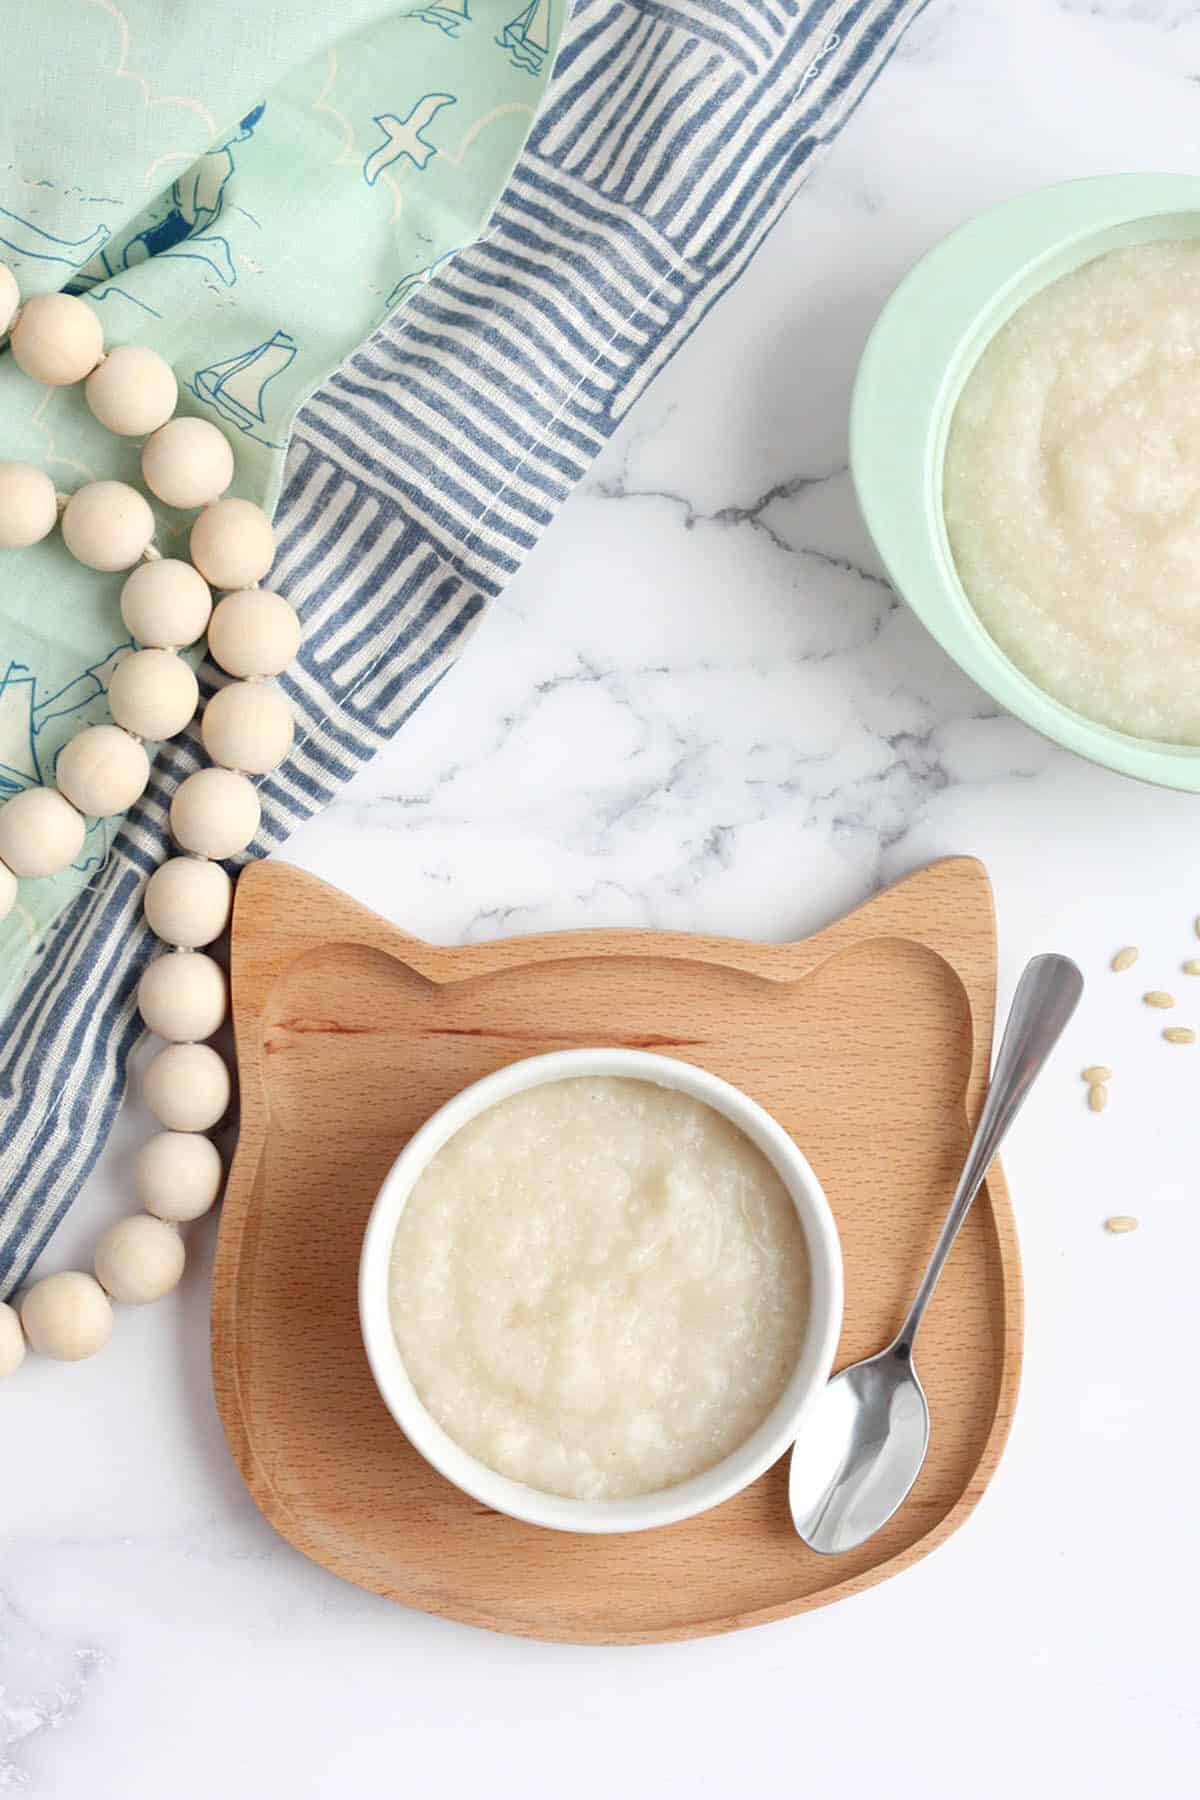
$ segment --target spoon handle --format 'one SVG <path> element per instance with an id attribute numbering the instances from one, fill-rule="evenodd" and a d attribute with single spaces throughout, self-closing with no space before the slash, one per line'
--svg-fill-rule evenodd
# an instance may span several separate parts
<path id="1" fill-rule="evenodd" d="M 1049 954 L 1032 958 L 1020 978 L 995 1066 L 991 1084 L 951 1207 L 909 1313 L 893 1345 L 897 1353 L 911 1352 L 917 1329 L 951 1247 L 1003 1139 L 1075 1009 L 1082 992 L 1083 979 L 1075 963 L 1060 955 Z"/>

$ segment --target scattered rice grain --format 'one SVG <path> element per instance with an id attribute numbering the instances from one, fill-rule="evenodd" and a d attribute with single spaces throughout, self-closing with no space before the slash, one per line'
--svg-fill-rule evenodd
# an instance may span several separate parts
<path id="1" fill-rule="evenodd" d="M 1195 1042 L 1197 1034 L 1194 1029 L 1186 1027 L 1172 1027 L 1164 1030 L 1163 1035 L 1166 1040 L 1173 1044 L 1190 1044 Z"/>
<path id="2" fill-rule="evenodd" d="M 1111 967 L 1114 972 L 1122 972 L 1133 966 L 1138 959 L 1139 953 L 1138 949 L 1132 946 L 1128 946 L 1119 950 L 1112 959 Z M 1200 918 L 1197 922 L 1197 935 L 1200 935 Z"/>
<path id="3" fill-rule="evenodd" d="M 1107 1086 L 1102 1083 L 1096 1083 L 1090 1086 L 1088 1094 L 1088 1102 L 1090 1109 L 1094 1112 L 1102 1112 L 1107 1105 L 1109 1095 Z"/>
<path id="4" fill-rule="evenodd" d="M 1105 1222 L 1105 1229 L 1111 1233 L 1118 1234 L 1132 1231 L 1138 1229 L 1138 1221 L 1135 1217 L 1127 1215 L 1117 1215 L 1108 1218 Z"/>
<path id="5" fill-rule="evenodd" d="M 1082 1079 L 1090 1085 L 1107 1083 L 1111 1078 L 1112 1070 L 1102 1065 L 1094 1065 L 1089 1067 L 1082 1072 Z"/>
<path id="6" fill-rule="evenodd" d="M 1170 993 L 1159 990 L 1147 991 L 1143 996 L 1144 1003 L 1153 1008 L 1160 1009 L 1171 1009 L 1175 1004 L 1174 998 Z"/>

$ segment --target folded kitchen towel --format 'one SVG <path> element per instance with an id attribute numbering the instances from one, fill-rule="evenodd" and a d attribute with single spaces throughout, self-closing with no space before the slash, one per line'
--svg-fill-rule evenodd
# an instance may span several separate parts
<path id="1" fill-rule="evenodd" d="M 314 0 L 186 0 L 165 10 L 159 0 L 43 0 L 21 14 L 4 67 L 4 94 L 37 92 L 39 71 L 54 69 L 33 108 L 2 121 L 13 140 L 0 160 L 0 253 L 26 296 L 64 284 L 89 298 L 111 343 L 134 341 L 162 353 L 178 377 L 181 410 L 222 425 L 236 449 L 235 492 L 275 508 L 295 411 L 441 259 L 479 237 L 510 174 L 549 76 L 563 8 L 553 0 L 519 11 L 512 0 L 345 0 L 336 10 Z M 24 787 L 54 780 L 57 753 L 82 727 L 108 719 L 107 677 L 131 645 L 117 606 L 121 579 L 80 567 L 56 535 L 22 554 L 0 555 L 0 803 Z M 140 482 L 140 443 L 108 434 L 92 416 L 77 385 L 48 390 L 0 356 L 0 455 L 42 466 L 66 492 L 97 476 Z M 94 819 L 75 865 L 54 879 L 22 884 L 20 903 L 0 921 L 0 1012 L 48 928 L 104 866 L 121 819 Z M 158 508 L 156 541 L 164 555 L 185 555 L 189 516 Z"/>
<path id="2" fill-rule="evenodd" d="M 629 407 L 751 257 L 823 148 L 837 135 L 924 0 L 579 0 L 565 22 L 554 72 L 522 155 L 481 237 L 423 274 L 396 313 L 306 403 L 296 419 L 276 514 L 279 553 L 272 579 L 300 609 L 306 631 L 299 660 L 283 681 L 297 718 L 296 748 L 287 763 L 262 783 L 263 827 L 252 853 L 267 854 L 389 740 L 456 658 L 486 605 L 503 587 Z M 195 731 L 160 750 L 151 787 L 128 817 L 94 883 L 63 913 L 9 1007 L 0 1053 L 0 1294 L 14 1287 L 64 1215 L 103 1144 L 122 1094 L 128 1055 L 140 1032 L 134 989 L 156 944 L 140 919 L 140 888 L 166 850 L 170 793 L 202 760 Z M 548 1 L 513 2 L 510 36 L 519 49 Z M 209 666 L 201 668 L 202 696 L 215 686 Z"/>

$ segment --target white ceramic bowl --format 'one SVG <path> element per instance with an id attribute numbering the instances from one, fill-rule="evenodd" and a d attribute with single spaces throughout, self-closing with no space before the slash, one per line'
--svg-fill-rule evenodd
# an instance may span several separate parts
<path id="1" fill-rule="evenodd" d="M 408 1440 L 444 1478 L 492 1509 L 540 1526 L 583 1533 L 631 1532 L 676 1522 L 718 1505 L 757 1479 L 792 1444 L 804 1409 L 829 1378 L 842 1323 L 843 1283 L 840 1243 L 830 1208 L 809 1164 L 783 1128 L 757 1103 L 728 1083 L 690 1064 L 640 1051 L 600 1048 L 559 1052 L 517 1062 L 468 1087 L 435 1113 L 410 1141 L 386 1177 L 368 1221 L 360 1260 L 359 1309 L 365 1349 L 380 1394 Z M 495 1472 L 455 1443 L 423 1406 L 407 1374 L 390 1323 L 388 1297 L 389 1264 L 398 1223 L 414 1184 L 438 1150 L 467 1122 L 506 1097 L 541 1084 L 583 1075 L 643 1079 L 688 1094 L 720 1111 L 764 1153 L 789 1191 L 804 1232 L 810 1267 L 809 1319 L 798 1364 L 783 1394 L 762 1424 L 739 1449 L 696 1477 L 666 1489 L 625 1501 L 590 1502 L 548 1494 Z"/>

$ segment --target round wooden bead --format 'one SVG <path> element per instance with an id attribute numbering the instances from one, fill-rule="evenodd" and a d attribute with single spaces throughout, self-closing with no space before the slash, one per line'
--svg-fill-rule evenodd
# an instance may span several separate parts
<path id="1" fill-rule="evenodd" d="M 141 558 L 153 538 L 155 520 L 149 504 L 137 490 L 119 481 L 103 480 L 87 484 L 70 497 L 62 517 L 62 535 L 67 548 L 76 559 L 87 567 L 109 573 L 129 568 Z"/>
<path id="2" fill-rule="evenodd" d="M 128 654 L 116 665 L 111 676 L 108 695 L 110 708 L 117 723 L 137 736 L 157 741 L 172 737 L 184 729 L 195 713 L 199 698 L 198 680 L 189 664 L 168 649 L 148 648 Z"/>
<path id="3" fill-rule="evenodd" d="M 103 333 L 100 319 L 91 307 L 77 297 L 59 293 L 37 295 L 25 302 L 11 331 L 10 345 L 15 363 L 31 378 L 49 385 L 65 385 L 84 379 L 97 364 L 103 353 Z"/>
<path id="4" fill-rule="evenodd" d="M 12 272 L 7 266 L 0 264 L 0 337 L 8 332 L 20 304 L 19 286 Z"/>
<path id="5" fill-rule="evenodd" d="M 214 609 L 209 627 L 209 652 L 220 667 L 236 677 L 277 676 L 293 661 L 299 647 L 302 628 L 294 608 L 281 596 L 265 589 L 250 588 L 227 594 Z"/>
<path id="6" fill-rule="evenodd" d="M 45 472 L 31 465 L 17 462 L 0 463 L 0 548 L 8 549 L 28 547 L 44 539 L 53 529 L 57 521 L 57 501 L 53 482 Z"/>
<path id="7" fill-rule="evenodd" d="M 171 649 L 191 646 L 205 633 L 212 609 L 211 595 L 207 584 L 191 564 L 175 559 L 165 558 L 141 564 L 130 573 L 122 589 L 120 603 L 123 620 L 132 637 L 144 647 Z"/>
<path id="8" fill-rule="evenodd" d="M 228 922 L 232 904 L 233 884 L 229 875 L 217 862 L 200 860 L 192 855 L 168 859 L 150 877 L 144 895 L 144 913 L 151 930 L 167 944 L 191 950 L 211 943 L 223 932 Z"/>
<path id="9" fill-rule="evenodd" d="M 278 766 L 288 755 L 293 740 L 293 721 L 289 705 L 276 687 L 253 682 L 238 682 L 216 692 L 206 705 L 201 724 L 202 741 L 213 761 L 227 768 L 254 774 L 263 774 Z"/>
<path id="10" fill-rule="evenodd" d="M 24 1360 L 26 1349 L 25 1337 L 17 1311 L 10 1305 L 0 1302 L 0 1378 L 14 1373 Z"/>
<path id="11" fill-rule="evenodd" d="M 77 1271 L 70 1271 L 49 1276 L 34 1284 L 22 1297 L 19 1307 L 21 1322 L 30 1345 L 37 1353 L 59 1360 L 70 1361 L 81 1360 L 95 1354 L 107 1343 L 113 1328 L 113 1313 L 109 1299 L 92 1275 Z"/>
<path id="12" fill-rule="evenodd" d="M 219 1196 L 223 1175 L 222 1159 L 216 1145 L 208 1137 L 195 1133 L 168 1131 L 153 1136 L 143 1147 L 134 1162 L 134 1185 L 139 1202 L 148 1213 L 172 1223 L 189 1223 L 207 1213 Z"/>
<path id="13" fill-rule="evenodd" d="M 229 1105 L 232 1089 L 228 1068 L 219 1054 L 206 1044 L 168 1044 L 150 1061 L 143 1075 L 143 1098 L 158 1122 L 169 1130 L 190 1133 L 207 1131 L 219 1122 Z"/>
<path id="14" fill-rule="evenodd" d="M 219 860 L 236 855 L 248 846 L 258 831 L 261 813 L 256 787 L 243 775 L 223 768 L 207 768 L 196 772 L 185 779 L 175 793 L 170 810 L 170 829 L 181 848 L 198 856 Z"/>
<path id="15" fill-rule="evenodd" d="M 167 505 L 184 511 L 207 506 L 219 499 L 233 480 L 235 457 L 225 435 L 212 423 L 198 418 L 176 418 L 151 435 L 142 451 L 142 473 L 148 489 Z"/>
<path id="16" fill-rule="evenodd" d="M 140 1212 L 119 1220 L 102 1234 L 95 1251 L 94 1268 L 99 1282 L 113 1300 L 125 1305 L 145 1304 L 161 1298 L 178 1284 L 184 1270 L 185 1256 L 182 1238 L 174 1225 Z"/>
<path id="17" fill-rule="evenodd" d="M 227 1012 L 227 992 L 224 972 L 212 958 L 204 953 L 190 951 L 165 954 L 150 963 L 141 977 L 138 990 L 138 1007 L 146 1028 L 173 1043 L 195 1043 L 211 1037 L 222 1025 Z"/>
<path id="18" fill-rule="evenodd" d="M 144 792 L 150 776 L 150 761 L 142 744 L 115 725 L 99 725 L 86 728 L 64 746 L 57 759 L 55 777 L 60 791 L 80 813 L 93 817 L 106 817 L 125 812 Z"/>
<path id="19" fill-rule="evenodd" d="M 98 421 L 113 433 L 124 436 L 144 437 L 160 428 L 171 418 L 177 402 L 178 388 L 175 375 L 169 365 L 159 353 L 147 347 L 131 345 L 113 349 L 86 379 L 85 390 L 86 403 Z"/>
<path id="20" fill-rule="evenodd" d="M 190 537 L 191 558 L 205 578 L 214 588 L 232 590 L 250 587 L 267 574 L 275 555 L 275 539 L 270 520 L 261 508 L 249 501 L 235 497 L 223 499 L 205 508 L 193 526 Z"/>
<path id="21" fill-rule="evenodd" d="M 86 829 L 83 816 L 63 795 L 48 787 L 31 787 L 19 793 L 0 807 L 0 860 L 20 879 L 36 879 L 58 874 L 76 860 L 83 847 Z"/>
<path id="22" fill-rule="evenodd" d="M 6 864 L 0 861 L 0 919 L 5 918 L 14 907 L 18 897 L 18 883 L 16 877 Z"/>

